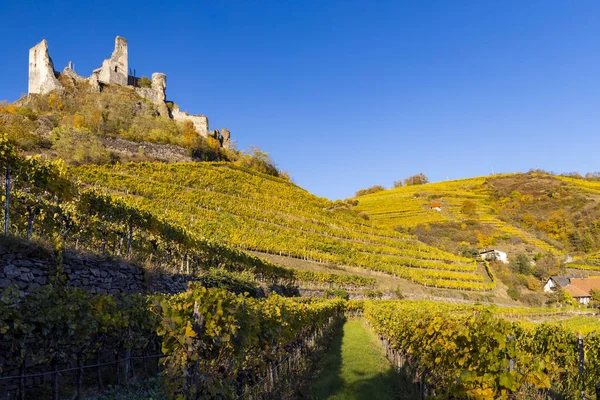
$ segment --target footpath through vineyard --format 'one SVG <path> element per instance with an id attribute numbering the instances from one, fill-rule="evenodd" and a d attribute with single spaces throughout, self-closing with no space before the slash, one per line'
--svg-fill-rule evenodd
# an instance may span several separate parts
<path id="1" fill-rule="evenodd" d="M 393 370 L 374 334 L 365 324 L 364 319 L 347 321 L 343 328 L 330 345 L 319 366 L 317 371 L 310 398 L 315 399 L 409 399 L 419 398 L 416 393 L 411 393 L 411 386 L 403 384 L 404 380 Z"/>

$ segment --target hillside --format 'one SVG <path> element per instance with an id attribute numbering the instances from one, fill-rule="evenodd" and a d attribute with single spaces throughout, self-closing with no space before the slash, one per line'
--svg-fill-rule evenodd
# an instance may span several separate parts
<path id="1" fill-rule="evenodd" d="M 372 271 L 432 287 L 489 291 L 495 285 L 484 269 L 469 259 L 424 244 L 411 235 L 376 226 L 353 210 L 350 204 L 340 201 L 334 202 L 314 196 L 290 182 L 287 175 L 277 170 L 265 152 L 255 149 L 248 153 L 239 152 L 234 145 L 224 149 L 215 138 L 199 136 L 188 123 L 162 117 L 153 103 L 139 96 L 129 87 L 105 85 L 99 94 L 85 82 L 71 81 L 61 75 L 63 89 L 46 94 L 26 97 L 13 104 L 0 107 L 1 127 L 7 138 L 23 155 L 41 155 L 43 159 L 63 159 L 69 166 L 70 174 L 80 180 L 83 188 L 92 188 L 127 206 L 161 220 L 184 232 L 194 241 L 206 241 L 222 247 L 273 254 L 327 264 L 359 267 L 366 280 L 362 287 L 372 286 Z M 115 227 L 96 240 L 119 241 L 122 230 L 120 220 Z M 152 252 L 166 252 L 169 247 L 158 243 Z"/>
<path id="2" fill-rule="evenodd" d="M 227 163 L 131 163 L 108 166 L 80 166 L 72 172 L 86 184 L 106 190 L 128 203 L 150 210 L 210 240 L 243 249 L 276 254 L 328 263 L 356 266 L 397 276 L 430 286 L 481 290 L 491 288 L 493 284 L 471 259 L 451 254 L 419 242 L 414 236 L 375 226 L 355 213 L 347 203 L 330 201 L 314 196 L 290 182 Z"/>
<path id="3" fill-rule="evenodd" d="M 600 216 L 600 182 L 594 180 L 564 176 L 556 176 L 541 172 L 532 172 L 524 174 L 507 174 L 401 187 L 358 197 L 357 211 L 366 212 L 375 223 L 404 232 L 414 233 L 422 240 L 456 253 L 462 245 L 480 248 L 501 247 L 512 251 L 539 252 L 557 254 L 591 254 L 599 249 L 600 243 L 597 239 L 597 221 Z M 432 203 L 439 203 L 441 211 L 432 209 Z"/>
<path id="4" fill-rule="evenodd" d="M 83 381 L 83 369 L 96 368 L 97 392 L 104 393 L 103 382 L 135 392 L 135 385 L 117 386 L 134 378 L 157 398 L 280 398 L 299 398 L 302 386 L 346 398 L 361 392 L 394 396 L 398 382 L 426 397 L 428 389 L 469 398 L 502 398 L 508 392 L 528 397 L 550 389 L 566 395 L 592 390 L 590 384 L 574 389 L 582 375 L 576 357 L 576 332 L 586 335 L 587 354 L 598 354 L 598 322 L 594 311 L 585 310 L 563 289 L 544 295 L 539 284 L 549 275 L 576 270 L 589 275 L 600 273 L 600 182 L 597 177 L 557 176 L 541 172 L 499 175 L 373 191 L 353 199 L 332 201 L 315 196 L 295 184 L 259 149 L 244 153 L 212 136 L 201 136 L 190 123 L 169 119 L 129 88 L 105 84 L 101 92 L 93 92 L 83 83 L 63 81 L 64 89 L 0 106 L 0 153 L 5 181 L 5 236 L 0 240 L 1 336 L 0 378 L 20 384 L 0 384 L 0 394 L 59 398 L 59 374 L 75 371 L 76 377 L 65 392 L 80 397 L 94 385 Z M 510 253 L 510 266 L 479 261 L 479 249 L 494 247 Z M 588 355 L 585 380 L 597 380 L 597 360 Z M 327 351 L 323 368 L 332 372 L 320 381 L 309 378 Z M 51 368 L 52 381 L 24 381 Z M 509 370 L 509 359 L 530 367 Z M 518 303 L 556 308 L 516 308 Z M 480 302 L 502 303 L 509 307 L 481 306 Z M 552 343 L 542 353 L 538 341 Z M 404 365 L 400 375 L 389 366 Z M 347 301 L 349 297 L 371 300 Z"/>

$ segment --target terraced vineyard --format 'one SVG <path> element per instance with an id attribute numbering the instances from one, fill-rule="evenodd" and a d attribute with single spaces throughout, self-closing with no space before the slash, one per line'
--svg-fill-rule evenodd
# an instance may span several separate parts
<path id="1" fill-rule="evenodd" d="M 148 210 L 206 239 L 240 248 L 330 263 L 356 266 L 389 274 L 429 286 L 476 290 L 492 289 L 494 283 L 487 275 L 476 271 L 476 264 L 470 259 L 451 254 L 417 241 L 413 236 L 396 232 L 391 229 L 381 228 L 360 218 L 345 205 L 314 196 L 289 182 L 226 163 L 180 163 L 172 164 L 150 163 L 131 163 L 112 166 L 85 166 L 77 168 L 74 173 L 87 185 L 103 188 L 131 205 Z"/>
<path id="2" fill-rule="evenodd" d="M 488 194 L 482 187 L 485 182 L 485 177 L 480 177 L 432 184 L 407 186 L 358 197 L 359 202 L 357 210 L 366 212 L 378 224 L 393 228 L 398 226 L 409 227 L 428 223 L 450 221 L 455 220 L 463 201 L 468 199 L 476 202 L 483 215 L 489 208 Z M 429 208 L 435 202 L 440 202 L 442 206 L 442 213 Z"/>
<path id="3" fill-rule="evenodd" d="M 562 250 L 554 246 L 536 233 L 531 232 L 521 226 L 507 222 L 495 207 L 498 200 L 489 183 L 491 179 L 501 181 L 505 178 L 520 176 L 517 174 L 508 174 L 489 177 L 480 177 L 420 185 L 406 186 L 378 192 L 355 198 L 360 202 L 356 209 L 369 215 L 372 220 L 379 225 L 394 228 L 400 227 L 405 230 L 436 223 L 441 224 L 451 222 L 462 223 L 467 219 L 476 219 L 478 223 L 488 226 L 493 229 L 497 236 L 516 237 L 524 243 L 534 247 L 540 251 L 561 254 Z M 475 204 L 476 210 L 475 215 L 467 216 L 460 210 L 467 200 Z M 587 182 L 584 187 L 588 191 L 596 194 L 600 194 L 600 184 Z M 579 185 L 582 180 L 559 177 L 573 185 Z M 441 211 L 434 210 L 431 205 L 439 202 Z"/>

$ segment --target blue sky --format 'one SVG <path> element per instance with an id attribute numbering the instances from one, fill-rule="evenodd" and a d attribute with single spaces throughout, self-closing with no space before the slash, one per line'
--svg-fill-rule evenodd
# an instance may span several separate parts
<path id="1" fill-rule="evenodd" d="M 163 71 L 168 77 L 167 95 L 186 111 L 208 115 L 211 128 L 228 127 L 241 150 L 255 145 L 269 152 L 279 167 L 289 172 L 297 184 L 318 195 L 334 199 L 350 197 L 356 190 L 376 184 L 390 186 L 393 181 L 422 171 L 433 181 L 539 168 L 560 172 L 600 170 L 600 1 L 506 1 L 324 1 L 157 1 L 131 2 L 106 0 L 74 2 L 3 1 L 0 11 L 0 99 L 14 100 L 27 90 L 28 49 L 46 37 L 56 69 L 61 70 L 70 59 L 78 72 L 87 76 L 111 53 L 116 34 L 129 39 L 129 63 L 141 76 Z"/>

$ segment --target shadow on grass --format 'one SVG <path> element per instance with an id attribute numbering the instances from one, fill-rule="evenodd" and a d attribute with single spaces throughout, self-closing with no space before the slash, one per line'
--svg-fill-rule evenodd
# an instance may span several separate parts
<path id="1" fill-rule="evenodd" d="M 346 366 L 346 374 L 351 374 L 356 378 L 351 382 L 346 381 L 343 376 L 344 362 L 342 349 L 344 338 L 344 330 L 340 329 L 338 333 L 332 340 L 326 353 L 321 360 L 317 372 L 314 376 L 314 381 L 311 386 L 311 391 L 300 398 L 308 398 L 316 400 L 328 399 L 371 400 L 402 399 L 419 399 L 420 397 L 416 388 L 407 377 L 402 375 L 391 368 L 385 372 L 372 375 L 358 366 L 351 369 Z M 364 351 L 371 351 L 369 347 L 365 342 Z"/>
<path id="2" fill-rule="evenodd" d="M 312 386 L 312 393 L 306 398 L 315 399 L 325 399 L 339 391 L 344 385 L 344 381 L 341 376 L 342 356 L 342 343 L 344 334 L 343 327 L 340 327 L 339 331 L 332 340 L 327 351 L 320 362 L 316 377 L 318 380 Z"/>

